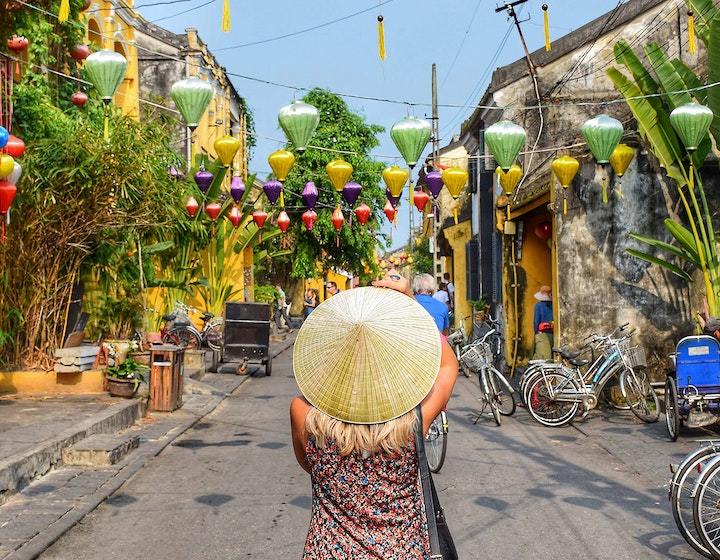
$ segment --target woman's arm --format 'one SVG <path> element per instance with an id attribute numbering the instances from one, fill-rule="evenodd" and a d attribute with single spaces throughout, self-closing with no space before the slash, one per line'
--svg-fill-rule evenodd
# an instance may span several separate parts
<path id="1" fill-rule="evenodd" d="M 305 429 L 305 421 L 310 405 L 303 397 L 297 397 L 293 399 L 290 407 L 291 427 L 293 446 L 297 462 L 303 469 L 309 473 L 311 472 L 311 468 L 306 456 L 306 447 L 308 439 L 307 433 Z"/>
<path id="2" fill-rule="evenodd" d="M 443 336 L 440 370 L 437 377 L 430 392 L 421 403 L 423 418 L 423 428 L 425 434 L 434 419 L 447 404 L 451 395 L 458 376 L 458 363 L 454 352 Z"/>

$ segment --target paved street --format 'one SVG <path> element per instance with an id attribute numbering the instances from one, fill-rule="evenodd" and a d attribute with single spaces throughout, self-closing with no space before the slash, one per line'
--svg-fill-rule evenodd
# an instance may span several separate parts
<path id="1" fill-rule="evenodd" d="M 667 498 L 668 462 L 678 461 L 697 444 L 686 437 L 676 443 L 669 442 L 664 424 L 642 425 L 626 412 L 594 412 L 575 427 L 551 429 L 538 426 L 522 408 L 499 428 L 486 416 L 474 425 L 478 391 L 475 381 L 460 376 L 448 410 L 451 429 L 448 460 L 435 480 L 462 558 L 618 558 L 699 558 L 681 539 L 671 515 Z M 40 557 L 44 560 L 97 559 L 211 559 L 248 558 L 281 559 L 300 558 L 309 516 L 310 488 L 308 476 L 295 464 L 290 442 L 287 408 L 296 391 L 291 369 L 291 350 L 275 358 L 272 377 L 250 378 L 210 414 L 176 440 Z"/>

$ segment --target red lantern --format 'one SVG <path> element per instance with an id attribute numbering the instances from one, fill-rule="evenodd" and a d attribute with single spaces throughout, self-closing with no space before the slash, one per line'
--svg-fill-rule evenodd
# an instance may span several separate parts
<path id="1" fill-rule="evenodd" d="M 14 200 L 17 190 L 16 186 L 12 183 L 6 180 L 0 180 L 0 218 L 1 228 L 0 239 L 4 244 L 5 238 L 5 221 L 4 217 L 7 215 Z"/>
<path id="2" fill-rule="evenodd" d="M 211 202 L 206 206 L 205 211 L 214 223 L 217 218 L 221 210 L 221 206 L 216 202 Z"/>
<path id="3" fill-rule="evenodd" d="M 331 220 L 336 231 L 339 232 L 344 224 L 345 219 L 341 210 L 340 206 L 337 206 L 332 215 Z"/>
<path id="4" fill-rule="evenodd" d="M 239 226 L 242 216 L 240 211 L 237 206 L 233 206 L 229 212 L 228 218 L 236 230 Z"/>
<path id="5" fill-rule="evenodd" d="M 313 210 L 306 210 L 302 215 L 302 220 L 306 227 L 308 231 L 311 231 L 317 219 L 317 213 Z"/>
<path id="6" fill-rule="evenodd" d="M 193 196 L 190 196 L 186 203 L 186 208 L 191 218 L 195 216 L 199 208 L 199 204 Z"/>
<path id="7" fill-rule="evenodd" d="M 71 95 L 70 99 L 73 104 L 79 108 L 83 107 L 88 101 L 88 96 L 84 92 L 78 91 Z"/>
<path id="8" fill-rule="evenodd" d="M 552 226 L 549 221 L 545 221 L 540 223 L 535 227 L 534 231 L 536 236 L 543 241 L 547 241 L 551 237 L 552 233 Z"/>
<path id="9" fill-rule="evenodd" d="M 22 156 L 25 150 L 25 144 L 22 140 L 11 134 L 10 134 L 7 142 L 0 152 L 8 154 L 14 158 Z"/>
<path id="10" fill-rule="evenodd" d="M 29 43 L 28 39 L 24 36 L 12 35 L 7 41 L 7 47 L 11 50 L 17 55 L 24 51 L 28 47 Z M 15 68 L 15 72 L 18 73 L 20 72 L 19 62 L 16 61 Z"/>
<path id="11" fill-rule="evenodd" d="M 89 56 L 90 52 L 88 45 L 82 44 L 77 44 L 75 48 L 70 53 L 71 57 L 75 60 L 79 62 L 85 60 Z"/>
<path id="12" fill-rule="evenodd" d="M 390 222 L 394 221 L 397 210 L 393 207 L 389 200 L 387 200 L 384 206 L 383 211 L 387 217 Z"/>
<path id="13" fill-rule="evenodd" d="M 288 228 L 290 224 L 290 219 L 286 211 L 282 210 L 279 214 L 277 218 L 276 223 L 279 228 L 282 232 L 282 233 L 286 233 Z"/>
<path id="14" fill-rule="evenodd" d="M 365 225 L 369 218 L 371 213 L 371 209 L 366 203 L 362 203 L 355 209 L 355 213 L 357 218 L 361 225 Z"/>
<path id="15" fill-rule="evenodd" d="M 268 217 L 268 215 L 265 211 L 257 210 L 252 213 L 252 217 L 254 222 L 259 229 L 263 229 L 262 228 Z"/>
<path id="16" fill-rule="evenodd" d="M 418 211 L 422 213 L 429 200 L 429 194 L 421 190 L 414 191 L 414 204 Z"/>

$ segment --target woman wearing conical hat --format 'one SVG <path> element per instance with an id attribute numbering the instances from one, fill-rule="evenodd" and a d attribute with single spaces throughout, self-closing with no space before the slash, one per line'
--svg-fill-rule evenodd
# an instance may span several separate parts
<path id="1" fill-rule="evenodd" d="M 298 464 L 312 476 L 312 512 L 303 558 L 312 559 L 338 558 L 399 560 L 428 559 L 430 550 L 413 430 L 417 419 L 416 406 L 420 404 L 424 432 L 447 403 L 457 378 L 458 364 L 453 352 L 439 332 L 432 317 L 414 300 L 406 279 L 392 269 L 373 286 L 348 290 L 330 298 L 316 308 L 300 329 L 294 348 L 293 362 L 296 380 L 303 396 L 294 399 L 290 409 L 293 444 Z"/>

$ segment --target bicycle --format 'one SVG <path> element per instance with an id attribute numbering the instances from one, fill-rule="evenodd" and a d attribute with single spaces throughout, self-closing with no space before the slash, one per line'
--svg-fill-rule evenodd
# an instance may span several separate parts
<path id="1" fill-rule="evenodd" d="M 429 470 L 434 473 L 439 472 L 444 463 L 447 447 L 448 422 L 445 408 L 443 409 L 437 417 L 432 422 L 425 436 L 425 447 Z"/>
<path id="2" fill-rule="evenodd" d="M 196 350 L 206 344 L 212 350 L 220 352 L 223 338 L 222 330 L 224 323 L 223 318 L 208 312 L 204 312 L 176 301 L 173 314 L 164 315 L 165 325 L 161 332 L 162 342 Z M 189 314 L 191 310 L 200 314 L 203 322 L 203 330 L 198 330 L 190 319 Z"/>
<path id="3" fill-rule="evenodd" d="M 482 415 L 485 409 L 489 407 L 496 424 L 501 426 L 501 417 L 513 415 L 517 407 L 514 397 L 515 391 L 507 380 L 493 365 L 493 353 L 490 344 L 486 341 L 494 332 L 493 328 L 480 339 L 470 344 L 461 355 L 461 361 L 473 372 L 477 374 L 481 391 L 481 397 L 482 407 L 474 422 L 475 424 Z"/>
<path id="4" fill-rule="evenodd" d="M 691 494 L 693 498 L 693 518 L 695 530 L 702 544 L 706 550 L 703 554 L 712 558 L 720 558 L 720 456 L 715 452 L 705 465 L 695 482 Z"/>
<path id="5" fill-rule="evenodd" d="M 465 377 L 470 378 L 472 373 L 461 360 L 461 355 L 468 342 L 464 326 L 464 321 L 470 318 L 470 315 L 461 319 L 458 328 L 448 335 L 447 341 L 453 350 L 461 370 L 465 376 Z"/>
<path id="6" fill-rule="evenodd" d="M 648 423 L 656 422 L 659 417 L 659 403 L 657 395 L 649 382 L 645 368 L 644 350 L 640 346 L 630 347 L 632 332 L 618 340 L 611 337 L 625 329 L 626 325 L 617 328 L 610 336 L 591 335 L 592 343 L 602 350 L 601 354 L 583 374 L 580 369 L 589 360 L 575 360 L 579 352 L 569 352 L 564 348 L 555 348 L 573 367 L 554 362 L 533 364 L 531 373 L 526 375 L 521 393 L 530 414 L 540 423 L 549 427 L 559 427 L 571 422 L 582 404 L 584 417 L 597 406 L 598 398 L 608 381 L 618 375 L 622 394 L 634 415 Z"/>

